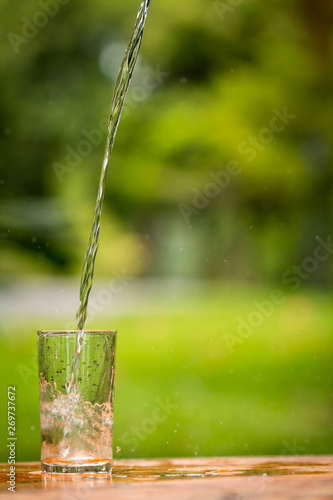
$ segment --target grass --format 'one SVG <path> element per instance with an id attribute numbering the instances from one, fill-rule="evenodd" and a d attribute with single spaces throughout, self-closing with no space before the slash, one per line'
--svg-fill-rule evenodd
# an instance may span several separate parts
<path id="1" fill-rule="evenodd" d="M 331 306 L 328 296 L 321 292 L 309 290 L 287 296 L 284 303 L 276 307 L 272 315 L 264 319 L 261 326 L 254 329 L 249 338 L 240 338 L 237 332 L 238 317 L 246 320 L 254 309 L 253 300 L 261 301 L 269 297 L 269 290 L 247 289 L 237 287 L 223 288 L 211 286 L 196 295 L 179 297 L 172 307 L 172 300 L 157 309 L 158 299 L 139 312 L 134 306 L 132 315 L 116 316 L 90 326 L 97 329 L 112 325 L 118 329 L 114 446 L 122 449 L 114 454 L 119 458 L 128 457 L 190 456 L 331 453 L 333 442 L 332 412 L 333 408 L 333 350 Z M 7 385 L 17 385 L 17 460 L 39 460 L 38 380 L 37 376 L 35 327 L 13 319 L 11 324 L 1 328 L 0 353 L 0 373 L 2 381 L 2 400 L 6 401 Z M 5 411 L 1 411 L 1 426 L 0 461 L 7 461 Z M 238 338 L 234 346 L 229 347 L 225 339 L 226 332 Z"/>

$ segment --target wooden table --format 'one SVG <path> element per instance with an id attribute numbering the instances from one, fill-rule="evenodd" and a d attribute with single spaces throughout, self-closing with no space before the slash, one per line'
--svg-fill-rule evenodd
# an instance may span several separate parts
<path id="1" fill-rule="evenodd" d="M 8 464 L 0 464 L 0 494 L 2 499 L 13 498 L 17 500 L 44 499 L 102 500 L 106 499 L 119 500 L 139 500 L 143 499 L 174 500 L 225 500 L 290 499 L 324 500 L 333 499 L 333 456 L 298 456 L 280 457 L 248 457 L 202 458 L 147 460 L 115 460 L 112 475 L 100 475 L 96 477 L 81 477 L 74 475 L 49 475 L 41 474 L 39 463 L 24 463 L 16 464 L 16 490 L 15 497 L 8 489 Z"/>

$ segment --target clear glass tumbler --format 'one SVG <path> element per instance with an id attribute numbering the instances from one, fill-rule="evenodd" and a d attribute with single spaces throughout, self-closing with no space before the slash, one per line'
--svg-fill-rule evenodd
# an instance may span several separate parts
<path id="1" fill-rule="evenodd" d="M 48 473 L 103 473 L 111 471 L 112 463 L 112 446 L 116 341 L 116 331 L 39 331 L 38 337 L 39 382 L 40 402 L 41 448 L 42 471 Z"/>

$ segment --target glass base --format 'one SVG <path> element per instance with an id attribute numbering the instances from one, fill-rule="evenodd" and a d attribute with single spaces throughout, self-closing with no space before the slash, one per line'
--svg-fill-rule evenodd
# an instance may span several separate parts
<path id="1" fill-rule="evenodd" d="M 73 474 L 80 473 L 78 474 L 93 473 L 106 473 L 111 472 L 112 468 L 112 463 L 111 459 L 95 459 L 91 460 L 87 459 L 75 460 L 64 460 L 56 457 L 52 458 L 45 459 L 41 461 L 42 473 L 59 474 L 65 474 L 63 473 Z"/>

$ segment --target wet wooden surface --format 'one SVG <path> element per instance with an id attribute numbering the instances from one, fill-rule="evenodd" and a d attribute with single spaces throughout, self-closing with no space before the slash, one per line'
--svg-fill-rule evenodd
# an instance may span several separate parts
<path id="1" fill-rule="evenodd" d="M 302 456 L 280 457 L 243 457 L 143 460 L 118 460 L 114 462 L 112 475 L 85 476 L 73 475 L 46 475 L 41 473 L 40 463 L 24 463 L 16 464 L 16 492 L 14 498 L 12 492 L 8 491 L 8 464 L 0 464 L 0 494 L 2 498 L 27 499 L 43 499 L 102 500 L 106 499 L 119 500 L 159 499 L 164 500 L 252 500 L 259 499 L 322 500 L 333 499 L 333 456 Z"/>

